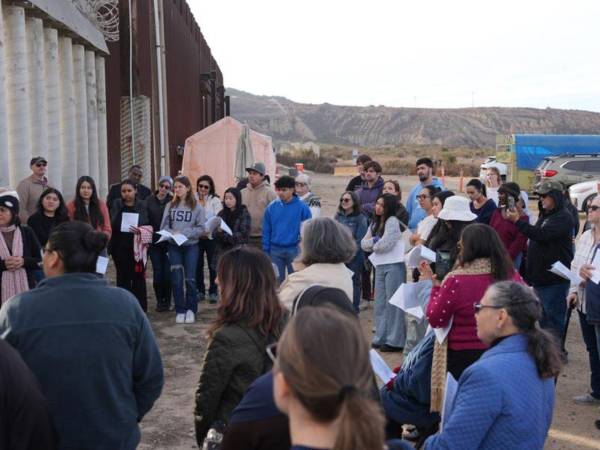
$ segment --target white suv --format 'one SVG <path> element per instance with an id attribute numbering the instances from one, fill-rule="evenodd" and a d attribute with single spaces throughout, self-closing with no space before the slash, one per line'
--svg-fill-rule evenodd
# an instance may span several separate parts
<path id="1" fill-rule="evenodd" d="M 596 180 L 592 181 L 587 181 L 575 184 L 569 187 L 569 194 L 571 201 L 578 211 L 587 212 L 587 205 L 588 201 L 598 194 L 598 187 L 600 183 L 600 180 Z"/>

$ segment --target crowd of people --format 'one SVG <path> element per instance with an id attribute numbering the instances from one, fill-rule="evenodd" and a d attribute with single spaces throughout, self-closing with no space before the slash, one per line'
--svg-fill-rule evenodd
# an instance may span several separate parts
<path id="1" fill-rule="evenodd" d="M 522 449 L 543 448 L 552 418 L 556 378 L 568 357 L 564 344 L 568 308 L 576 306 L 590 362 L 592 392 L 575 397 L 577 403 L 600 404 L 600 292 L 592 263 L 600 240 L 600 197 L 591 201 L 586 229 L 578 240 L 579 219 L 560 183 L 544 182 L 539 189 L 539 218 L 528 211 L 528 197 L 515 182 L 504 182 L 496 169 L 489 169 L 485 180 L 473 179 L 465 185 L 468 198 L 448 190 L 435 175 L 432 159 L 425 157 L 416 160 L 417 182 L 404 202 L 399 180 L 383 178 L 381 165 L 365 154 L 357 158 L 358 173 L 341 194 L 334 217 L 325 217 L 307 174 L 279 177 L 272 185 L 262 161 L 247 167 L 247 178 L 219 194 L 209 173 L 192 180 L 183 175 L 159 177 L 155 192 L 142 184 L 143 168 L 133 165 L 124 181 L 110 186 L 104 202 L 91 176 L 78 178 L 74 198 L 68 202 L 46 177 L 47 160 L 41 156 L 31 159 L 32 174 L 14 189 L 0 191 L 0 270 L 1 276 L 0 344 L 3 409 L 9 419 L 0 425 L 0 447 L 19 449 L 134 449 L 140 441 L 139 423 L 159 397 L 165 381 L 160 353 L 147 314 L 146 270 L 150 259 L 156 312 L 174 315 L 175 324 L 194 324 L 202 301 L 216 304 L 216 317 L 210 324 L 193 415 L 199 449 L 403 449 L 407 448 Z M 403 353 L 403 363 L 379 389 L 370 360 L 370 351 Z M 401 291 L 410 293 L 423 314 L 412 314 L 390 302 Z M 358 319 L 369 301 L 373 306 L 373 327 L 369 343 Z M 558 261 L 581 277 L 572 282 L 549 270 Z M 117 287 L 109 286 L 101 262 L 113 258 Z M 447 373 L 458 382 L 455 399 L 447 396 Z"/>

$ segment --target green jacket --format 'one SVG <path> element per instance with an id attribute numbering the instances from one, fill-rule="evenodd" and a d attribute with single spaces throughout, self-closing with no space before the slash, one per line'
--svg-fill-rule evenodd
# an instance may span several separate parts
<path id="1" fill-rule="evenodd" d="M 224 326 L 216 331 L 208 344 L 196 394 L 195 421 L 196 438 L 200 449 L 207 432 L 215 421 L 222 421 L 227 422 L 231 413 L 241 400 L 246 390 L 253 381 L 271 368 L 270 361 L 266 353 L 266 346 L 276 339 L 272 337 L 268 338 L 255 329 L 242 324 Z"/>

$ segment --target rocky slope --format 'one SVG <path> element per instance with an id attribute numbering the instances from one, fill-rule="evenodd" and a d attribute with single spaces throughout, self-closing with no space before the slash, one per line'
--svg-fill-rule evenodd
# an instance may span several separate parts
<path id="1" fill-rule="evenodd" d="M 451 109 L 398 108 L 380 106 L 358 107 L 323 104 L 318 105 L 297 103 L 282 97 L 258 96 L 228 87 L 227 94 L 231 96 L 231 106 L 232 116 L 261 132 L 272 136 L 276 142 L 294 142 L 313 141 L 321 143 L 370 147 L 378 147 L 388 145 L 430 145 L 482 147 L 495 147 L 496 134 L 596 134 L 600 132 L 600 113 L 575 110 L 520 108 L 502 108 L 498 107 Z"/>

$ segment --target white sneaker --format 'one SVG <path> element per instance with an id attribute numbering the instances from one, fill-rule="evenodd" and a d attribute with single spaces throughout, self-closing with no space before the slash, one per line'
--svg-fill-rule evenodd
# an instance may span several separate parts
<path id="1" fill-rule="evenodd" d="M 176 324 L 181 324 L 185 323 L 186 315 L 187 314 L 182 313 L 178 313 L 176 316 L 176 321 L 175 319 Z"/>
<path id="2" fill-rule="evenodd" d="M 193 311 L 189 310 L 188 310 L 185 315 L 185 322 L 186 324 L 195 322 L 195 315 Z"/>

